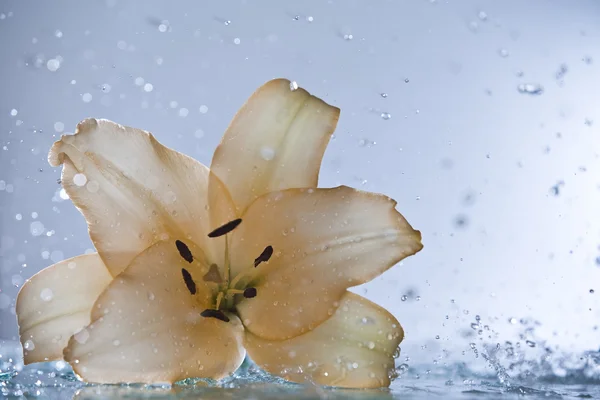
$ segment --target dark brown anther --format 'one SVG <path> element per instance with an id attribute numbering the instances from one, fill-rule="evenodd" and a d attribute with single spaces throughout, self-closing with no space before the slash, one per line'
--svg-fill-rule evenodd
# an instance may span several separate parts
<path id="1" fill-rule="evenodd" d="M 182 273 L 183 279 L 190 293 L 190 294 L 195 295 L 196 293 L 196 285 L 190 273 L 184 268 L 181 269 Z"/>
<path id="2" fill-rule="evenodd" d="M 252 287 L 248 288 L 246 288 L 243 293 L 243 296 L 246 298 L 252 298 L 256 297 L 257 293 L 257 289 Z"/>
<path id="3" fill-rule="evenodd" d="M 193 256 L 188 246 L 183 242 L 179 240 L 176 240 L 175 244 L 176 244 L 177 249 L 182 258 L 189 263 L 193 263 Z"/>
<path id="4" fill-rule="evenodd" d="M 218 319 L 224 322 L 229 322 L 230 320 L 222 311 L 214 309 L 205 309 L 201 314 L 202 318 L 203 317 L 209 318 L 210 317 Z"/>
<path id="5" fill-rule="evenodd" d="M 257 267 L 260 263 L 268 261 L 271 257 L 273 253 L 273 247 L 269 245 L 263 251 L 255 260 L 254 263 L 254 267 Z"/>
<path id="6" fill-rule="evenodd" d="M 230 232 L 234 230 L 242 221 L 242 219 L 238 218 L 223 225 L 217 228 L 208 234 L 208 237 L 213 238 L 219 237 L 225 235 Z"/>

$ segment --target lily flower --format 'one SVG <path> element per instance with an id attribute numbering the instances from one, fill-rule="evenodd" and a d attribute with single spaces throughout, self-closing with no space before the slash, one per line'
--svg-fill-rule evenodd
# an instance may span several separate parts
<path id="1" fill-rule="evenodd" d="M 65 359 L 83 381 L 101 383 L 170 383 L 190 377 L 221 379 L 237 370 L 247 354 L 260 368 L 291 381 L 345 387 L 366 388 L 388 386 L 394 366 L 394 355 L 404 335 L 400 323 L 386 310 L 346 289 L 374 279 L 396 263 L 422 249 L 421 236 L 395 209 L 396 202 L 385 196 L 344 187 L 316 188 L 322 156 L 338 121 L 339 109 L 280 78 L 260 87 L 235 116 L 215 152 L 210 169 L 195 160 L 160 144 L 150 133 L 104 120 L 88 119 L 80 122 L 74 135 L 64 135 L 50 150 L 49 163 L 62 168 L 62 186 L 85 218 L 97 253 L 78 256 L 47 267 L 25 283 L 19 294 L 16 307 L 25 364 Z"/>

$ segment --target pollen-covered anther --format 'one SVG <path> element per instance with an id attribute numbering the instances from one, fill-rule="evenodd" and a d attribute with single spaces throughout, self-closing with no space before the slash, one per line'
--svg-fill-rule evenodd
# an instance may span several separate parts
<path id="1" fill-rule="evenodd" d="M 197 290 L 196 285 L 191 275 L 187 269 L 183 268 L 182 268 L 181 272 L 182 272 L 183 279 L 185 284 L 190 293 L 190 294 L 195 295 Z"/>
<path id="2" fill-rule="evenodd" d="M 193 263 L 193 256 L 188 246 L 183 242 L 179 240 L 176 240 L 175 244 L 176 244 L 177 249 L 182 258 L 189 263 Z"/>
<path id="3" fill-rule="evenodd" d="M 229 322 L 230 320 L 221 310 L 213 309 L 206 309 L 200 314 L 202 317 L 211 318 L 215 318 L 224 322 Z"/>
<path id="4" fill-rule="evenodd" d="M 215 229 L 207 235 L 209 236 L 207 237 L 214 238 L 219 237 L 227 234 L 235 229 L 242 222 L 242 218 L 238 218 L 227 223 Z"/>
<path id="5" fill-rule="evenodd" d="M 269 261 L 273 253 L 273 247 L 270 245 L 263 250 L 263 252 L 255 259 L 254 263 L 254 267 L 257 267 L 260 263 Z"/>

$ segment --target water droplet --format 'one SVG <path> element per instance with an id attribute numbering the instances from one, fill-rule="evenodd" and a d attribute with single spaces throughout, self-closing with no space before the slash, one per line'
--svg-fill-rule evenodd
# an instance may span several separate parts
<path id="1" fill-rule="evenodd" d="M 60 133 L 64 131 L 64 123 L 60 122 L 55 122 L 54 125 L 54 130 L 58 133 Z"/>
<path id="2" fill-rule="evenodd" d="M 401 301 L 403 301 L 403 302 L 407 300 L 409 298 L 405 295 L 402 295 L 401 297 Z"/>
<path id="3" fill-rule="evenodd" d="M 60 67 L 60 61 L 57 59 L 49 59 L 46 64 L 47 68 L 49 71 L 53 72 L 57 71 Z"/>
<path id="4" fill-rule="evenodd" d="M 143 88 L 145 92 L 151 92 L 153 89 L 153 85 L 150 83 L 146 83 Z"/>
<path id="5" fill-rule="evenodd" d="M 273 160 L 273 157 L 274 159 L 276 153 L 274 149 L 270 147 L 266 146 L 263 146 L 260 150 L 260 154 L 263 159 L 267 161 Z"/>
<path id="6" fill-rule="evenodd" d="M 30 351 L 34 350 L 35 348 L 34 342 L 30 340 L 26 340 L 23 346 L 25 350 Z"/>
<path id="7" fill-rule="evenodd" d="M 343 38 L 348 41 L 353 39 L 353 35 L 351 34 L 344 34 Z"/>
<path id="8" fill-rule="evenodd" d="M 298 21 L 300 17 L 298 16 L 300 15 L 297 15 L 293 17 L 293 20 Z"/>
<path id="9" fill-rule="evenodd" d="M 526 340 L 526 345 L 533 348 L 534 347 L 536 346 L 536 342 L 530 340 Z"/>
<path id="10" fill-rule="evenodd" d="M 186 108 L 181 108 L 178 113 L 179 116 L 181 117 L 185 117 L 189 114 L 189 110 Z"/>
<path id="11" fill-rule="evenodd" d="M 509 56 L 509 53 L 507 49 L 503 48 L 502 48 L 498 50 L 498 54 L 502 57 L 505 58 Z"/>
<path id="12" fill-rule="evenodd" d="M 118 340 L 114 340 L 113 343 L 114 346 L 118 346 L 120 345 L 120 341 Z"/>
<path id="13" fill-rule="evenodd" d="M 388 96 L 388 94 L 384 92 L 385 93 L 381 93 L 380 96 L 383 98 L 387 98 Z"/>
<path id="14" fill-rule="evenodd" d="M 233 44 L 239 45 L 241 42 L 240 38 L 236 38 L 238 37 L 234 38 L 233 42 L 235 43 Z"/>
<path id="15" fill-rule="evenodd" d="M 202 114 L 206 114 L 208 111 L 208 107 L 205 105 L 201 105 L 199 108 L 199 112 Z"/>
<path id="16" fill-rule="evenodd" d="M 437 335 L 436 334 L 435 339 L 439 340 L 441 338 L 439 337 L 441 336 Z"/>
<path id="17" fill-rule="evenodd" d="M 524 94 L 535 95 L 539 95 L 543 94 L 544 90 L 544 88 L 539 84 L 525 83 L 527 84 L 519 84 L 517 88 L 520 93 Z"/>
<path id="18" fill-rule="evenodd" d="M 14 117 L 15 116 L 17 116 L 18 112 L 16 109 L 12 109 L 10 113 L 10 115 Z"/>
<path id="19" fill-rule="evenodd" d="M 386 112 L 382 112 L 381 114 L 381 118 L 385 120 L 387 120 L 391 119 L 391 114 Z"/>
<path id="20" fill-rule="evenodd" d="M 63 36 L 63 35 L 62 31 L 58 30 L 56 30 L 55 33 L 55 37 L 60 38 L 64 37 Z"/>
<path id="21" fill-rule="evenodd" d="M 486 12 L 482 11 L 481 10 L 478 14 L 479 19 L 482 21 L 486 21 L 488 18 L 488 16 Z"/>
<path id="22" fill-rule="evenodd" d="M 43 224 L 39 221 L 33 221 L 30 225 L 30 233 L 34 236 L 38 236 L 42 235 L 45 229 Z"/>
<path id="23" fill-rule="evenodd" d="M 81 187 L 85 185 L 87 181 L 87 177 L 83 174 L 82 173 L 78 173 L 74 175 L 73 179 L 73 183 L 77 186 Z"/>
<path id="24" fill-rule="evenodd" d="M 513 317 L 509 319 L 509 323 L 514 325 L 515 324 L 517 323 L 517 319 Z"/>
<path id="25" fill-rule="evenodd" d="M 600 267 L 600 256 L 598 256 L 597 258 L 596 256 L 595 262 L 598 267 Z"/>
<path id="26" fill-rule="evenodd" d="M 421 296 L 416 296 L 415 299 L 416 301 L 420 301 L 421 300 Z"/>
<path id="27" fill-rule="evenodd" d="M 297 90 L 299 87 L 296 81 L 292 81 L 291 83 L 290 81 L 290 90 L 293 91 Z"/>
<path id="28" fill-rule="evenodd" d="M 40 297 L 43 301 L 48 302 L 52 300 L 53 298 L 53 294 L 52 290 L 48 288 L 44 288 L 40 293 Z"/>
<path id="29" fill-rule="evenodd" d="M 164 33 L 168 31 L 169 29 L 169 22 L 165 20 L 166 21 L 162 21 L 161 24 L 158 25 L 158 28 L 159 32 Z"/>
<path id="30" fill-rule="evenodd" d="M 472 349 L 476 349 L 476 344 L 474 343 L 469 343 L 470 348 Z"/>
<path id="31" fill-rule="evenodd" d="M 15 219 L 18 221 L 22 220 L 22 214 L 18 213 L 15 215 Z"/>
<path id="32" fill-rule="evenodd" d="M 315 19 L 311 16 L 308 16 L 307 19 L 308 22 L 313 22 L 314 20 Z"/>
<path id="33" fill-rule="evenodd" d="M 404 81 L 405 83 L 409 83 L 410 82 L 408 78 L 405 78 Z"/>
<path id="34" fill-rule="evenodd" d="M 227 26 L 228 26 L 232 23 L 231 22 L 230 20 L 226 20 L 225 22 L 224 20 L 224 25 Z"/>
<path id="35" fill-rule="evenodd" d="M 590 289 L 589 292 L 590 294 L 594 294 L 595 293 L 594 289 Z"/>
<path id="36" fill-rule="evenodd" d="M 92 94 L 88 93 L 84 93 L 82 96 L 82 98 L 83 102 L 88 103 L 92 101 Z"/>
<path id="37" fill-rule="evenodd" d="M 367 343 L 367 347 L 372 350 L 373 349 L 375 348 L 375 343 L 371 341 Z"/>

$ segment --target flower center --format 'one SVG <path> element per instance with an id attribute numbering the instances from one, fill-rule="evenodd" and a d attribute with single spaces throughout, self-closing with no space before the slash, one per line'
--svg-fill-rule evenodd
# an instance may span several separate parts
<path id="1" fill-rule="evenodd" d="M 230 269 L 227 234 L 234 230 L 242 221 L 242 219 L 236 219 L 219 227 L 208 234 L 208 237 L 215 238 L 225 236 L 225 279 L 222 278 L 217 264 L 212 264 L 209 268 L 208 272 L 201 278 L 206 282 L 212 282 L 217 284 L 219 289 L 214 300 L 214 308 L 208 308 L 201 312 L 201 316 L 208 318 L 215 318 L 225 322 L 230 320 L 224 312 L 225 311 L 235 312 L 236 296 L 242 296 L 248 299 L 255 297 L 258 290 L 254 287 L 246 287 L 251 280 L 246 278 L 250 278 L 253 274 L 254 268 L 258 267 L 261 263 L 269 261 L 273 253 L 273 246 L 267 246 L 257 258 L 253 261 L 253 268 L 251 267 L 230 280 Z M 180 240 L 176 240 L 175 244 L 180 255 L 184 260 L 191 264 L 194 260 L 194 256 L 188 246 Z M 181 269 L 183 281 L 191 295 L 195 295 L 197 292 L 196 284 L 191 274 L 185 267 Z"/>

